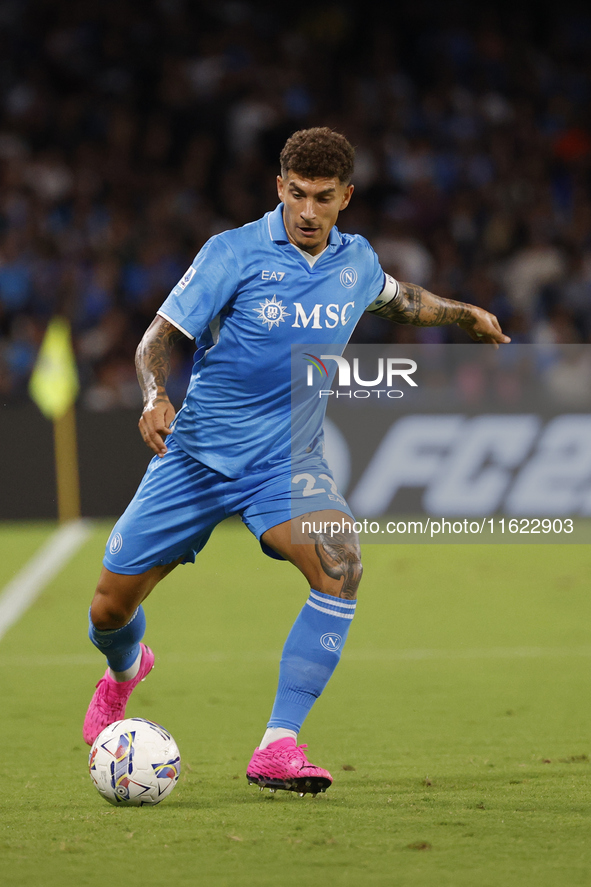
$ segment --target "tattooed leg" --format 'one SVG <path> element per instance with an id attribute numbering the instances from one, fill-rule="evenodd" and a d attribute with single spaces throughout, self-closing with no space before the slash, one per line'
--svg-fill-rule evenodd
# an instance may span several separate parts
<path id="1" fill-rule="evenodd" d="M 317 533 L 311 532 L 310 537 L 315 541 L 315 550 L 324 571 L 331 578 L 342 581 L 342 586 L 339 597 L 350 599 L 355 599 L 357 595 L 357 590 L 362 574 L 362 565 L 358 540 L 344 533 L 339 533 L 334 536 L 324 533 Z"/>
<path id="2" fill-rule="evenodd" d="M 358 538 L 352 530 L 353 519 L 342 512 L 327 510 L 307 514 L 274 527 L 263 535 L 262 540 L 297 566 L 306 577 L 310 585 L 310 592 L 286 640 L 281 658 L 277 695 L 261 748 L 288 736 L 296 737 L 309 711 L 323 691 L 340 659 L 356 609 L 356 593 L 361 575 Z"/>
<path id="3" fill-rule="evenodd" d="M 305 576 L 311 587 L 326 594 L 351 600 L 355 599 L 362 572 L 358 539 L 355 533 L 347 530 L 347 524 L 354 523 L 349 516 L 339 511 L 328 510 L 309 513 L 291 521 L 280 524 L 263 534 L 262 541 L 296 566 Z"/>

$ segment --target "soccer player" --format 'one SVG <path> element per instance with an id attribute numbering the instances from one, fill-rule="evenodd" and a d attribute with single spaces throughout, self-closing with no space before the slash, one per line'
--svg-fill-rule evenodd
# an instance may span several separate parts
<path id="1" fill-rule="evenodd" d="M 335 221 L 351 200 L 354 149 L 343 135 L 324 127 L 298 131 L 288 139 L 280 155 L 281 173 L 277 178 L 279 205 L 259 220 L 210 238 L 164 303 L 137 348 L 136 365 L 145 405 L 138 425 L 145 443 L 155 454 L 133 500 L 115 526 L 107 542 L 104 564 L 90 609 L 90 639 L 106 656 L 108 667 L 93 696 L 84 722 L 84 739 L 90 745 L 106 725 L 124 717 L 128 696 L 153 667 L 154 653 L 142 642 L 146 622 L 142 603 L 158 582 L 178 565 L 194 561 L 218 522 L 236 512 L 259 541 L 264 553 L 288 561 L 301 571 L 311 591 L 287 638 L 280 663 L 278 688 L 267 729 L 247 768 L 248 781 L 264 787 L 310 793 L 326 790 L 333 780 L 327 771 L 310 763 L 296 740 L 304 719 L 329 680 L 339 660 L 354 613 L 362 569 L 357 537 L 343 525 L 343 533 L 297 535 L 297 523 L 312 515 L 315 523 L 352 517 L 322 454 L 322 410 L 305 426 L 307 438 L 293 455 L 291 447 L 291 345 L 344 347 L 364 310 L 400 323 L 427 326 L 458 323 L 474 340 L 496 344 L 508 342 L 495 317 L 479 307 L 437 297 L 416 285 L 398 282 L 384 273 L 375 252 L 362 236 L 339 233 Z M 196 341 L 194 366 L 185 401 L 177 415 L 166 393 L 171 349 L 184 335 Z"/>

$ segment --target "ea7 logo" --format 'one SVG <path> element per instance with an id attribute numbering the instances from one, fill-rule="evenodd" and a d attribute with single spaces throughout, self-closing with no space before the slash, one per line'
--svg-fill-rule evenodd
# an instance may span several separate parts
<path id="1" fill-rule="evenodd" d="M 263 270 L 261 273 L 261 280 L 278 281 L 282 281 L 285 276 L 286 272 L 282 271 L 275 271 Z"/>

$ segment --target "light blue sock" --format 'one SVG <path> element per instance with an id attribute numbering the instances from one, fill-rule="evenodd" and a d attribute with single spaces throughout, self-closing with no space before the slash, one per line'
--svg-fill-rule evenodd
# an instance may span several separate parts
<path id="1" fill-rule="evenodd" d="M 284 647 L 280 667 L 278 689 L 268 727 L 280 727 L 292 730 L 298 733 L 315 700 L 320 696 L 338 663 L 355 612 L 356 602 L 334 597 L 311 589 L 309 597 L 293 625 Z"/>
<path id="2" fill-rule="evenodd" d="M 139 644 L 145 634 L 146 620 L 142 605 L 140 605 L 126 625 L 118 629 L 110 630 L 98 630 L 93 624 L 89 614 L 89 637 L 93 644 L 106 656 L 109 667 L 116 672 L 123 672 L 134 664 L 140 652 Z"/>

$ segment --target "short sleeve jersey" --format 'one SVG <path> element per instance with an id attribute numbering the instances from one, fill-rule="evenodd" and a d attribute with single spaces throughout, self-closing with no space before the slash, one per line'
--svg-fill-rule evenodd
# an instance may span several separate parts
<path id="1" fill-rule="evenodd" d="M 205 244 L 182 279 L 170 293 L 158 313 L 196 341 L 197 345 L 191 378 L 184 403 L 174 422 L 174 435 L 182 449 L 197 460 L 228 477 L 236 478 L 288 462 L 291 456 L 291 354 L 293 345 L 331 344 L 344 347 L 364 310 L 377 298 L 384 288 L 385 276 L 375 252 L 362 236 L 342 234 L 333 226 L 327 247 L 313 266 L 287 238 L 281 205 L 256 222 L 215 235 Z M 309 433 L 316 441 L 321 435 L 326 399 L 318 400 L 317 414 Z"/>

